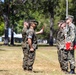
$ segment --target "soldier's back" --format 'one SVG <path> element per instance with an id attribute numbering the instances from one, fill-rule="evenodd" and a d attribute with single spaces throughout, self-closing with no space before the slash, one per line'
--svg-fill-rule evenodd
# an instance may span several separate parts
<path id="1" fill-rule="evenodd" d="M 24 27 L 22 31 L 22 48 L 25 48 L 26 47 L 27 39 L 27 33 L 28 29 Z"/>

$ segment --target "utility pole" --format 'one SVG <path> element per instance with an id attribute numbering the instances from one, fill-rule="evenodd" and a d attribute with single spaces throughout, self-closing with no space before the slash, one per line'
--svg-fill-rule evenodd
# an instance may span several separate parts
<path id="1" fill-rule="evenodd" d="M 68 15 L 68 0 L 66 0 L 66 18 Z"/>

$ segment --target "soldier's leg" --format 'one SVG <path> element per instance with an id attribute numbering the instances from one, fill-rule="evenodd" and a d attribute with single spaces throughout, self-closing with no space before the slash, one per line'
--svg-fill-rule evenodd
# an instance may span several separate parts
<path id="1" fill-rule="evenodd" d="M 62 69 L 64 72 L 68 72 L 68 57 L 67 59 L 68 55 L 67 57 L 68 53 L 66 50 L 63 50 L 62 53 Z"/>
<path id="2" fill-rule="evenodd" d="M 33 68 L 33 66 L 35 58 L 35 51 L 29 51 L 28 60 L 28 70 L 30 70 L 30 72 Z"/>
<path id="3" fill-rule="evenodd" d="M 28 49 L 27 48 L 23 48 L 23 56 L 24 54 L 23 59 L 23 69 L 26 70 L 27 70 L 27 68 L 28 62 L 27 64 L 28 60 Z"/>
<path id="4" fill-rule="evenodd" d="M 61 50 L 59 49 L 57 50 L 58 58 L 58 60 L 61 68 Z"/>
<path id="5" fill-rule="evenodd" d="M 60 60 L 60 66 L 62 71 L 63 67 L 63 50 L 61 50 L 60 53 L 60 58 L 59 56 Z"/>
<path id="6" fill-rule="evenodd" d="M 68 55 L 69 59 L 70 67 L 71 71 L 69 71 L 74 73 L 75 71 L 75 59 L 74 54 L 74 50 L 70 50 Z"/>
<path id="7" fill-rule="evenodd" d="M 60 51 L 59 49 L 58 57 L 61 69 L 62 71 L 63 63 L 62 64 L 63 61 L 63 57 L 62 59 L 63 55 L 62 57 L 63 52 L 62 48 Z"/>

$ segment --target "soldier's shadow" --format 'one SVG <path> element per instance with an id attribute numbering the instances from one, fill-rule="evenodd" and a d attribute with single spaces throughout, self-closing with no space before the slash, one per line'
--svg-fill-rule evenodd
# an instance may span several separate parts
<path id="1" fill-rule="evenodd" d="M 7 71 L 9 70 L 0 70 L 0 72 Z"/>
<path id="2" fill-rule="evenodd" d="M 1 49 L 0 50 L 1 51 L 5 51 L 7 50 Z"/>
<path id="3" fill-rule="evenodd" d="M 43 73 L 43 71 L 32 71 L 35 73 Z"/>

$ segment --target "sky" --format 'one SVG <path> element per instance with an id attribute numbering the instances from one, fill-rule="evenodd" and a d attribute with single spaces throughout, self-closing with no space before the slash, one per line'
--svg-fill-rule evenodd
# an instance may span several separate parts
<path id="1" fill-rule="evenodd" d="M 0 1 L 4 2 L 4 0 L 2 0 Z"/>

